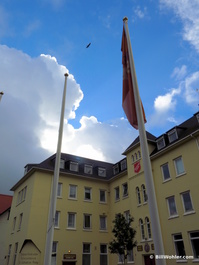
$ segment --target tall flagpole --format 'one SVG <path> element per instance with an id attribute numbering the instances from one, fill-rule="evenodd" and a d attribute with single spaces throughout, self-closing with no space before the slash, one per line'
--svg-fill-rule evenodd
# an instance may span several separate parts
<path id="1" fill-rule="evenodd" d="M 126 16 L 123 20 L 125 27 L 127 42 L 129 54 L 130 67 L 131 71 L 134 97 L 135 97 L 135 104 L 137 116 L 139 133 L 140 143 L 142 154 L 146 187 L 148 198 L 149 211 L 151 222 L 155 252 L 156 255 L 164 255 L 164 249 L 159 218 L 157 203 L 156 198 L 154 185 L 151 165 L 148 147 L 145 128 L 144 121 L 139 92 L 135 70 L 134 62 L 130 39 L 129 35 L 128 24 L 128 19 Z M 166 265 L 166 261 L 163 259 L 156 259 L 156 265 Z"/>
<path id="2" fill-rule="evenodd" d="M 50 201 L 50 207 L 48 221 L 48 226 L 46 240 L 45 252 L 44 261 L 44 265 L 51 265 L 52 248 L 54 232 L 54 225 L 56 209 L 57 193 L 58 184 L 60 167 L 61 151 L 62 140 L 64 121 L 64 115 L 65 105 L 66 91 L 67 79 L 68 75 L 66 72 L 65 77 L 65 81 L 63 94 L 62 101 L 62 106 L 61 111 L 60 122 L 58 140 L 56 157 L 55 164 L 54 175 L 52 191 Z"/>

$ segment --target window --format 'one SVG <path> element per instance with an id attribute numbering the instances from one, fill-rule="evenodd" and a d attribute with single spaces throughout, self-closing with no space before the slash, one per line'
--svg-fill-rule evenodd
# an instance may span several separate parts
<path id="1" fill-rule="evenodd" d="M 18 195 L 17 204 L 19 204 L 24 201 L 25 201 L 27 189 L 27 186 L 25 187 L 20 191 L 19 191 Z"/>
<path id="2" fill-rule="evenodd" d="M 163 181 L 165 181 L 171 178 L 170 175 L 168 163 L 167 163 L 161 166 L 161 168 L 163 177 Z"/>
<path id="3" fill-rule="evenodd" d="M 84 168 L 84 173 L 88 174 L 92 174 L 93 173 L 93 169 L 92 165 L 85 165 Z"/>
<path id="4" fill-rule="evenodd" d="M 115 175 L 119 173 L 119 164 L 117 164 L 113 166 L 113 174 Z"/>
<path id="5" fill-rule="evenodd" d="M 135 157 L 136 162 L 138 158 L 137 153 L 136 152 L 134 155 Z"/>
<path id="6" fill-rule="evenodd" d="M 11 252 L 12 245 L 9 245 L 7 259 L 7 265 L 9 264 Z"/>
<path id="7" fill-rule="evenodd" d="M 13 221 L 13 225 L 12 232 L 16 231 L 15 230 L 16 222 L 16 217 L 14 217 Z"/>
<path id="8" fill-rule="evenodd" d="M 131 158 L 132 159 L 132 163 L 136 162 L 135 161 L 134 155 L 132 155 Z"/>
<path id="9" fill-rule="evenodd" d="M 77 186 L 75 185 L 69 185 L 69 198 L 72 199 L 76 199 L 77 197 Z"/>
<path id="10" fill-rule="evenodd" d="M 106 202 L 106 191 L 104 190 L 100 190 L 100 202 Z"/>
<path id="11" fill-rule="evenodd" d="M 190 193 L 188 190 L 187 192 L 185 192 L 181 194 L 182 198 L 182 200 L 184 208 L 184 212 L 187 213 L 192 212 L 194 211 L 191 198 Z"/>
<path id="12" fill-rule="evenodd" d="M 148 198 L 146 191 L 145 185 L 143 184 L 142 183 L 141 188 L 143 196 L 143 199 L 144 203 L 147 202 Z"/>
<path id="13" fill-rule="evenodd" d="M 145 240 L 145 234 L 143 220 L 141 219 L 139 220 L 140 228 L 141 236 L 141 240 Z"/>
<path id="14" fill-rule="evenodd" d="M 142 152 L 138 151 L 138 159 L 142 158 L 141 157 L 141 153 Z"/>
<path id="15" fill-rule="evenodd" d="M 15 243 L 15 250 L 13 260 L 13 265 L 17 264 L 16 263 L 17 253 L 18 247 L 18 243 Z"/>
<path id="16" fill-rule="evenodd" d="M 190 232 L 190 239 L 193 253 L 194 259 L 199 259 L 199 231 L 194 231 L 196 232 Z"/>
<path id="17" fill-rule="evenodd" d="M 129 251 L 128 250 L 127 261 L 128 262 L 133 262 L 134 261 L 133 250 Z"/>
<path id="18" fill-rule="evenodd" d="M 107 230 L 107 217 L 103 215 L 104 216 L 100 216 L 100 230 Z"/>
<path id="19" fill-rule="evenodd" d="M 84 214 L 84 227 L 82 228 L 87 229 L 91 229 L 91 215 L 89 214 Z"/>
<path id="20" fill-rule="evenodd" d="M 196 117 L 199 124 L 199 113 L 198 114 L 197 112 Z"/>
<path id="21" fill-rule="evenodd" d="M 60 169 L 64 169 L 65 167 L 65 160 L 64 159 L 60 159 Z"/>
<path id="22" fill-rule="evenodd" d="M 91 244 L 89 243 L 83 243 L 83 252 L 82 265 L 91 265 Z"/>
<path id="23" fill-rule="evenodd" d="M 18 230 L 21 230 L 22 221 L 23 217 L 23 213 L 21 213 L 19 217 L 19 221 Z"/>
<path id="24" fill-rule="evenodd" d="M 137 202 L 139 206 L 141 203 L 141 199 L 139 187 L 136 187 L 136 190 Z"/>
<path id="25" fill-rule="evenodd" d="M 91 193 L 92 189 L 87 187 L 85 187 L 85 194 L 84 198 L 85 200 L 90 201 L 91 199 Z"/>
<path id="26" fill-rule="evenodd" d="M 60 213 L 59 211 L 56 211 L 55 216 L 54 226 L 55 228 L 59 228 L 59 225 Z"/>
<path id="27" fill-rule="evenodd" d="M 169 142 L 172 143 L 174 141 L 178 139 L 178 137 L 176 129 L 173 130 L 168 133 Z"/>
<path id="28" fill-rule="evenodd" d="M 100 244 L 100 265 L 107 265 L 108 263 L 108 256 L 107 245 L 105 244 Z"/>
<path id="29" fill-rule="evenodd" d="M 175 201 L 175 197 L 174 196 L 170 196 L 172 197 L 167 198 L 167 202 L 168 206 L 169 214 L 170 217 L 175 216 L 177 216 L 177 211 Z"/>
<path id="30" fill-rule="evenodd" d="M 51 265 L 56 265 L 57 251 L 58 242 L 53 241 L 52 248 L 52 252 Z"/>
<path id="31" fill-rule="evenodd" d="M 67 228 L 74 229 L 76 226 L 76 213 L 68 213 L 68 221 Z"/>
<path id="32" fill-rule="evenodd" d="M 165 140 L 163 135 L 161 138 L 157 139 L 157 149 L 160 150 L 164 147 L 165 147 Z"/>
<path id="33" fill-rule="evenodd" d="M 62 195 L 62 183 L 58 183 L 57 193 L 57 197 L 61 197 Z"/>
<path id="34" fill-rule="evenodd" d="M 126 159 L 122 160 L 120 163 L 121 169 L 122 171 L 128 168 L 127 167 Z"/>
<path id="35" fill-rule="evenodd" d="M 121 198 L 120 197 L 119 187 L 116 187 L 115 190 L 115 201 L 117 201 Z"/>
<path id="36" fill-rule="evenodd" d="M 106 177 L 106 169 L 101 167 L 98 167 L 98 176 L 105 177 Z"/>
<path id="37" fill-rule="evenodd" d="M 130 211 L 128 210 L 124 212 L 124 216 L 127 221 L 129 221 L 130 213 Z"/>
<path id="38" fill-rule="evenodd" d="M 185 250 L 184 247 L 183 239 L 181 234 L 175 234 L 177 235 L 173 235 L 174 244 L 175 248 L 176 255 L 179 256 L 186 256 Z"/>
<path id="39" fill-rule="evenodd" d="M 148 240 L 149 239 L 151 239 L 152 238 L 151 233 L 151 229 L 150 222 L 148 217 L 146 217 L 145 220 L 147 231 Z"/>
<path id="40" fill-rule="evenodd" d="M 78 164 L 79 163 L 70 161 L 70 171 L 74 171 L 77 172 L 78 170 Z"/>
<path id="41" fill-rule="evenodd" d="M 184 167 L 182 159 L 182 157 L 179 157 L 175 159 L 174 162 L 177 176 L 181 175 L 181 174 L 185 173 Z"/>
<path id="42" fill-rule="evenodd" d="M 123 197 L 129 196 L 128 195 L 128 184 L 126 183 L 122 185 L 123 187 Z"/>

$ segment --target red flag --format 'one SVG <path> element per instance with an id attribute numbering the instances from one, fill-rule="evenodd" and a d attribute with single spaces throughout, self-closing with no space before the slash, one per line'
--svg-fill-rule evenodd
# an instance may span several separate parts
<path id="1" fill-rule="evenodd" d="M 131 72 L 129 59 L 129 55 L 127 41 L 126 35 L 124 27 L 123 26 L 122 45 L 121 49 L 122 53 L 123 75 L 123 93 L 122 106 L 129 122 L 135 129 L 138 129 L 138 123 L 136 111 L 134 95 L 134 88 L 133 88 Z M 141 102 L 141 104 L 143 113 L 144 122 L 146 122 L 146 119 L 143 107 Z"/>

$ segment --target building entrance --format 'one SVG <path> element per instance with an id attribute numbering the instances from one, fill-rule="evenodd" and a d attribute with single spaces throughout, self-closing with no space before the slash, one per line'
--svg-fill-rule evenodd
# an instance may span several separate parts
<path id="1" fill-rule="evenodd" d="M 144 264 L 147 265 L 155 265 L 155 259 L 154 255 L 150 254 L 152 255 L 148 255 L 144 256 Z M 154 256 L 153 257 L 153 258 L 150 257 Z"/>

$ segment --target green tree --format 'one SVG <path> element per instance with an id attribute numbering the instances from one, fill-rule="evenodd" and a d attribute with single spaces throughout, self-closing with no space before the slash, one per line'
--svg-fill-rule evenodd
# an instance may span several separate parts
<path id="1" fill-rule="evenodd" d="M 134 221 L 133 217 L 129 216 L 127 220 L 123 214 L 119 213 L 120 214 L 116 214 L 114 221 L 113 219 L 114 226 L 112 232 L 114 236 L 114 238 L 109 244 L 109 249 L 111 253 L 120 255 L 123 259 L 124 264 L 126 264 L 127 258 L 129 251 L 133 250 L 133 249 L 137 244 L 137 242 L 133 239 L 135 238 L 136 230 L 131 227 L 131 223 Z"/>

